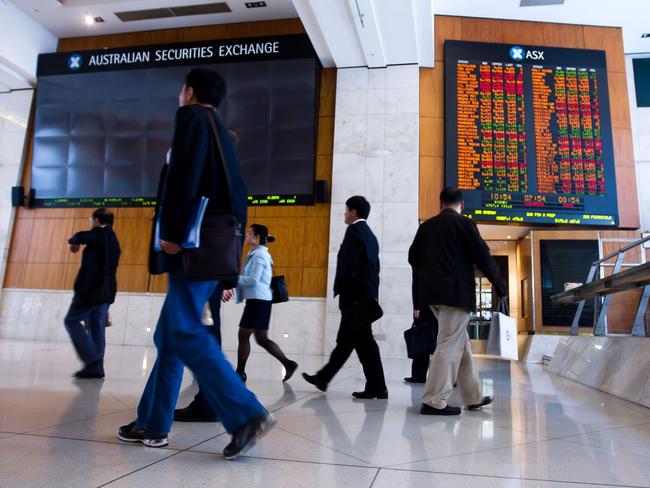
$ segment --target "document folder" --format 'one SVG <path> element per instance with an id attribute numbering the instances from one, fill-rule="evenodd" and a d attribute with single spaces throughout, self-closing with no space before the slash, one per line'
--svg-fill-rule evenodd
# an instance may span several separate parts
<path id="1" fill-rule="evenodd" d="M 197 202 L 192 211 L 188 223 L 188 227 L 185 233 L 185 238 L 180 244 L 181 248 L 186 249 L 196 249 L 200 247 L 200 238 L 202 221 L 208 204 L 209 198 L 202 196 Z M 155 221 L 154 246 L 155 251 L 161 251 L 159 244 L 160 234 L 160 226 L 159 217 Z M 161 212 L 159 210 L 159 216 Z"/>

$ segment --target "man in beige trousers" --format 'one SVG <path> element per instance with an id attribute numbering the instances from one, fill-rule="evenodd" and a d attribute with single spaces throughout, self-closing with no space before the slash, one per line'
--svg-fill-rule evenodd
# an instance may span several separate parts
<path id="1" fill-rule="evenodd" d="M 471 410 L 476 410 L 493 402 L 491 397 L 482 395 L 480 381 L 473 361 L 467 328 L 470 312 L 476 308 L 475 291 L 474 264 L 478 267 L 494 286 L 498 297 L 507 296 L 506 286 L 485 242 L 481 237 L 474 222 L 462 215 L 464 204 L 461 190 L 447 187 L 440 195 L 442 211 L 438 215 L 421 224 L 409 251 L 409 263 L 418 274 L 420 303 L 428 305 L 438 320 L 439 326 L 436 350 L 431 360 L 420 412 L 426 415 L 459 415 L 462 409 L 448 404 L 448 399 L 452 392 L 454 383 L 458 384 L 465 405 Z"/>

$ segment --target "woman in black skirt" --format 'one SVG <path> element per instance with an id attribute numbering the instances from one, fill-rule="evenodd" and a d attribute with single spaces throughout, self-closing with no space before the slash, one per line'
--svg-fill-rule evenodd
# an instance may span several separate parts
<path id="1" fill-rule="evenodd" d="M 237 302 L 246 301 L 244 311 L 239 326 L 237 372 L 245 383 L 247 376 L 245 372 L 246 363 L 250 354 L 250 336 L 254 334 L 257 343 L 284 365 L 285 373 L 283 381 L 289 380 L 299 366 L 296 362 L 288 359 L 281 350 L 279 346 L 268 337 L 268 332 L 272 306 L 271 278 L 273 261 L 266 245 L 267 242 L 273 242 L 275 238 L 269 235 L 267 227 L 259 224 L 252 224 L 247 230 L 245 236 L 245 243 L 249 245 L 251 250 L 248 254 L 243 273 L 239 278 L 236 293 Z"/>

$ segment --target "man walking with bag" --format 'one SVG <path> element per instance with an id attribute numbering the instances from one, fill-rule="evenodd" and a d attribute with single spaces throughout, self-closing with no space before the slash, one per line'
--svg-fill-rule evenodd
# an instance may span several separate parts
<path id="1" fill-rule="evenodd" d="M 234 148 L 216 110 L 225 96 L 225 82 L 217 72 L 204 69 L 193 69 L 187 76 L 181 90 L 169 163 L 163 172 L 158 199 L 157 216 L 160 252 L 153 253 L 150 259 L 151 274 L 168 273 L 168 291 L 154 335 L 158 355 L 138 406 L 136 421 L 119 428 L 118 437 L 126 442 L 140 442 L 150 447 L 161 447 L 168 444 L 167 436 L 171 426 L 183 375 L 183 366 L 187 365 L 197 378 L 209 409 L 217 415 L 232 438 L 222 453 L 228 459 L 234 459 L 251 447 L 274 425 L 275 419 L 245 386 L 223 354 L 215 338 L 202 323 L 203 307 L 220 280 L 211 276 L 238 274 L 241 254 L 241 230 L 237 224 L 245 223 L 247 194 Z M 203 196 L 209 200 L 201 229 L 201 241 L 198 249 L 182 250 L 181 245 L 185 240 L 192 223 L 195 208 Z"/>
<path id="2" fill-rule="evenodd" d="M 90 218 L 91 230 L 78 232 L 68 240 L 70 252 L 77 253 L 84 246 L 80 268 L 74 283 L 74 294 L 72 303 L 64 319 L 64 323 L 77 354 L 84 363 L 84 367 L 75 373 L 76 378 L 104 378 L 105 328 L 107 324 L 108 308 L 114 301 L 117 289 L 116 274 L 121 252 L 118 240 L 112 228 L 115 216 L 106 208 L 97 208 Z M 86 324 L 87 330 L 83 327 L 82 320 Z"/>
<path id="3" fill-rule="evenodd" d="M 377 301 L 379 284 L 379 249 L 377 240 L 366 221 L 370 211 L 370 203 L 362 196 L 353 196 L 347 200 L 344 218 L 347 229 L 337 257 L 337 267 L 334 285 L 334 297 L 339 296 L 339 307 L 341 311 L 341 322 L 337 336 L 336 347 L 332 352 L 328 363 L 314 375 L 303 373 L 303 379 L 325 392 L 328 385 L 355 349 L 362 365 L 366 381 L 365 390 L 351 394 L 357 399 L 388 399 L 388 394 L 378 346 L 372 334 L 372 323 L 381 317 L 382 312 Z"/>
<path id="4" fill-rule="evenodd" d="M 409 262 L 418 275 L 420 303 L 429 306 L 438 320 L 437 347 L 431 360 L 420 412 L 426 415 L 459 415 L 462 409 L 447 403 L 456 381 L 464 402 L 470 410 L 476 410 L 493 402 L 491 397 L 482 395 L 481 386 L 472 355 L 467 328 L 470 312 L 476 308 L 474 266 L 478 267 L 494 286 L 499 297 L 506 296 L 506 287 L 487 245 L 481 237 L 474 222 L 462 215 L 464 203 L 461 190 L 447 187 L 440 196 L 442 210 L 438 215 L 421 224 L 409 251 Z"/>

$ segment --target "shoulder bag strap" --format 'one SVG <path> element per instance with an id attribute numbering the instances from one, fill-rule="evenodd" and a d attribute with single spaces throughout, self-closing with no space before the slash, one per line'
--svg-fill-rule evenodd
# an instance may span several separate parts
<path id="1" fill-rule="evenodd" d="M 235 207 L 232 202 L 231 185 L 230 175 L 226 164 L 224 155 L 221 143 L 215 121 L 213 117 L 216 116 L 216 109 L 208 109 L 207 114 L 215 140 L 220 156 L 221 162 L 224 172 L 226 179 L 226 187 L 231 208 L 230 210 L 234 213 Z"/>

